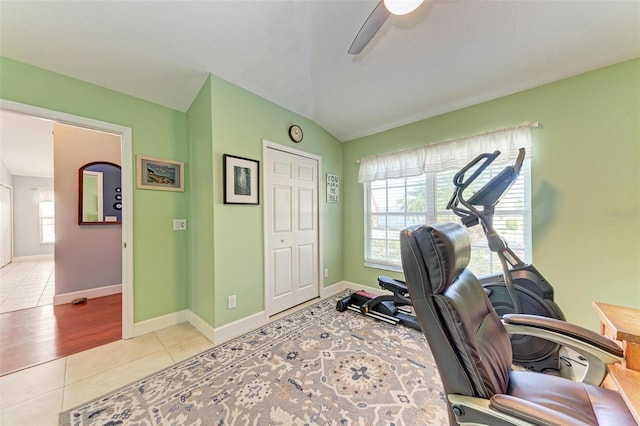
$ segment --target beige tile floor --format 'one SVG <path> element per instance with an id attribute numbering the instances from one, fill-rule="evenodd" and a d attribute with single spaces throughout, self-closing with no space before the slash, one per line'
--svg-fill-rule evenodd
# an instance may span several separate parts
<path id="1" fill-rule="evenodd" d="M 58 425 L 58 412 L 74 407 L 199 353 L 212 347 L 213 343 L 187 322 L 128 340 L 118 341 L 8 375 L 0 377 L 0 426 L 39 426 Z"/>
<path id="2" fill-rule="evenodd" d="M 13 262 L 5 266 L 0 269 L 0 313 L 2 313 L 45 305 L 53 303 L 53 299 L 55 288 L 54 259 L 48 260 L 34 260 Z"/>
<path id="3" fill-rule="evenodd" d="M 179 362 L 213 347 L 213 343 L 189 323 L 183 323 L 127 340 L 121 340 L 17 372 L 0 378 L 0 426 L 42 426 L 57 425 L 60 412 L 77 406 Z M 275 321 L 317 302 L 320 299 L 313 299 L 271 317 L 268 321 Z"/>

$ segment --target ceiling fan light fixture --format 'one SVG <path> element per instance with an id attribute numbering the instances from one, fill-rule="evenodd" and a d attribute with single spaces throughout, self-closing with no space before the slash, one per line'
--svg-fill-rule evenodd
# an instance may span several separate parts
<path id="1" fill-rule="evenodd" d="M 412 12 L 418 8 L 422 4 L 424 0 L 384 0 L 384 4 L 386 8 L 391 14 L 398 15 L 404 15 Z"/>

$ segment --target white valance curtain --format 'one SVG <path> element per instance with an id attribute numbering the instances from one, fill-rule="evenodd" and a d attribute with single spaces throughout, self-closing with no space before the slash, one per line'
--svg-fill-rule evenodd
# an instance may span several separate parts
<path id="1" fill-rule="evenodd" d="M 37 194 L 37 201 L 38 203 L 43 202 L 53 202 L 54 200 L 54 190 L 49 188 L 36 188 Z"/>
<path id="2" fill-rule="evenodd" d="M 474 136 L 461 138 L 404 151 L 361 158 L 358 181 L 361 183 L 384 179 L 416 176 L 429 172 L 437 172 L 450 169 L 459 169 L 466 165 L 470 158 L 474 158 L 483 153 L 491 153 L 498 150 L 502 153 L 494 164 L 513 163 L 517 156 L 519 148 L 525 148 L 528 160 L 532 158 L 532 150 L 531 123 L 527 123 L 517 127 L 498 130 Z"/>

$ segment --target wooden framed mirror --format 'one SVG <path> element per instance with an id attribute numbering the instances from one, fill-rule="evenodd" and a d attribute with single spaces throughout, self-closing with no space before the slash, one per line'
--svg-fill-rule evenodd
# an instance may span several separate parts
<path id="1" fill-rule="evenodd" d="M 122 200 L 121 169 L 119 165 L 108 162 L 91 162 L 79 168 L 79 197 L 78 224 L 83 225 L 110 225 L 122 223 Z"/>

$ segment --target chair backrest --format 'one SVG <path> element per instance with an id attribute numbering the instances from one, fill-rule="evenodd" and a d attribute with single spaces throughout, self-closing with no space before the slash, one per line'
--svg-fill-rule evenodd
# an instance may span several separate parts
<path id="1" fill-rule="evenodd" d="M 470 256 L 470 243 L 465 229 L 457 223 L 413 226 L 402 231 L 400 239 L 403 270 L 415 312 L 433 355 L 446 393 L 488 398 L 497 393 L 504 393 L 507 388 L 512 359 L 512 352 L 509 337 L 487 296 L 477 279 L 467 268 Z"/>

